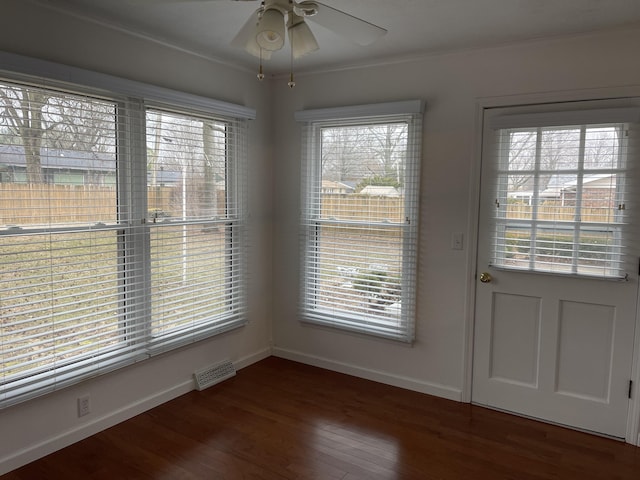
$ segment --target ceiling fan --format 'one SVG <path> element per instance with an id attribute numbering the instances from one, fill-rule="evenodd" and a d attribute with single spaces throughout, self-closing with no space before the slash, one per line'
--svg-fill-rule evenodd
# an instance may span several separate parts
<path id="1" fill-rule="evenodd" d="M 293 60 L 319 49 L 319 45 L 310 29 L 305 22 L 306 18 L 362 46 L 369 45 L 387 32 L 385 29 L 364 20 L 318 2 L 306 0 L 298 2 L 294 0 L 262 0 L 260 6 L 247 21 L 232 41 L 231 45 L 243 48 L 249 53 L 261 59 L 258 76 L 259 81 L 264 79 L 262 60 L 268 60 L 274 52 L 283 48 L 285 41 L 285 28 L 289 35 L 292 67 L 288 84 L 291 89 L 295 86 L 293 75 Z M 233 0 L 237 1 L 252 1 L 250 0 Z"/>
<path id="2" fill-rule="evenodd" d="M 296 59 L 319 48 L 314 36 L 304 20 L 308 19 L 362 46 L 368 45 L 388 32 L 384 29 L 364 20 L 318 2 L 313 1 L 277 0 L 262 0 L 260 6 L 248 20 L 233 40 L 232 45 L 241 47 L 254 56 L 260 56 L 262 50 L 262 59 L 269 59 L 272 52 L 282 49 L 284 45 L 285 27 L 288 32 L 293 55 Z M 238 1 L 253 1 L 251 0 L 234 0 Z"/>
<path id="3" fill-rule="evenodd" d="M 318 24 L 335 33 L 361 46 L 369 45 L 387 33 L 387 30 L 364 20 L 324 4 L 311 0 L 261 0 L 259 8 L 252 14 L 231 42 L 232 46 L 238 47 L 255 56 L 260 58 L 259 80 L 263 80 L 262 61 L 270 59 L 273 52 L 280 50 L 284 47 L 286 31 L 288 34 L 292 61 L 320 48 L 311 30 L 306 23 L 307 19 Z M 129 0 L 136 2 L 148 3 L 155 1 L 174 3 L 194 0 Z M 296 86 L 291 72 L 290 87 Z M 258 1 L 256 0 L 226 0 L 230 1 Z M 199 1 L 222 1 L 220 0 L 195 0 Z"/>

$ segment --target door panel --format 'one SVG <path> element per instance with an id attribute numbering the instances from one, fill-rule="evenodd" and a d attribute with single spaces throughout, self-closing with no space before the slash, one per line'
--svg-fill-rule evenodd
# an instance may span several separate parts
<path id="1" fill-rule="evenodd" d="M 491 340 L 490 378 L 495 380 L 536 387 L 538 378 L 539 341 L 540 323 L 540 298 L 504 293 L 494 293 L 493 298 Z"/>
<path id="2" fill-rule="evenodd" d="M 613 363 L 613 338 L 616 308 L 613 306 L 562 300 L 560 304 L 558 351 L 556 368 L 557 372 L 556 393 L 604 402 L 609 401 L 609 393 Z"/>

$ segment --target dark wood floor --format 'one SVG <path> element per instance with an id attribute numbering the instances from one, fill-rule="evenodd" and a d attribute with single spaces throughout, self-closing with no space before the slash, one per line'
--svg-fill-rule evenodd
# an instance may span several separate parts
<path id="1" fill-rule="evenodd" d="M 202 392 L 192 392 L 8 474 L 0 479 L 244 479 L 412 479 L 519 480 L 562 479 L 599 480 L 607 479 L 640 480 L 640 449 L 618 442 L 477 407 L 436 398 L 272 357 L 240 371 L 237 376 Z"/>

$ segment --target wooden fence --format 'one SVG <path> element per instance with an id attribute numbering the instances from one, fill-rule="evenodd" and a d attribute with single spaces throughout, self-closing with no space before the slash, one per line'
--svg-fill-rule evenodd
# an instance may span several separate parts
<path id="1" fill-rule="evenodd" d="M 73 186 L 65 185 L 0 183 L 0 225 L 49 224 L 52 220 L 56 223 L 83 222 L 110 222 L 116 219 L 116 188 L 112 186 Z M 354 194 L 323 194 L 322 199 L 322 217 L 349 220 L 384 221 L 402 223 L 405 218 L 403 197 L 382 197 Z M 161 214 L 180 215 L 172 211 L 176 208 L 174 197 L 175 187 L 149 187 L 147 194 L 149 210 Z M 573 206 L 542 205 L 538 207 L 537 218 L 543 220 L 570 221 L 574 220 L 575 210 Z M 599 208 L 594 207 L 582 209 L 582 220 L 592 222 L 612 222 L 614 209 L 606 206 Z M 532 206 L 518 204 L 509 204 L 507 208 L 507 218 L 520 219 L 531 219 Z M 224 190 L 218 191 L 218 209 L 223 212 L 224 198 Z"/>
<path id="2" fill-rule="evenodd" d="M 61 223 L 80 223 L 111 222 L 116 219 L 116 188 L 112 186 L 84 186 L 37 184 L 0 183 L 0 225 L 13 225 Z M 171 194 L 169 186 L 160 188 L 150 188 L 148 192 L 148 202 L 151 209 L 169 211 Z"/>
<path id="3" fill-rule="evenodd" d="M 561 221 L 575 221 L 575 206 L 547 205 L 543 204 L 538 206 L 536 215 L 538 220 Z M 582 221 L 586 222 L 609 223 L 614 221 L 614 208 L 610 206 L 605 206 L 601 207 L 592 207 L 582 208 L 580 212 Z M 532 219 L 533 207 L 529 205 L 515 204 L 508 204 L 507 209 L 507 218 L 512 219 Z"/>
<path id="4" fill-rule="evenodd" d="M 373 196 L 354 194 L 322 194 L 322 205 L 321 214 L 323 218 L 333 218 L 347 220 L 388 221 L 396 223 L 403 223 L 405 218 L 404 209 L 404 198 L 400 197 L 391 197 Z"/>
<path id="5" fill-rule="evenodd" d="M 405 217 L 404 210 L 404 198 L 398 197 L 381 197 L 353 194 L 323 194 L 322 199 L 322 217 L 350 220 L 367 220 L 376 221 L 387 220 L 393 222 L 403 222 Z M 575 221 L 575 206 L 547 205 L 543 204 L 537 207 L 537 220 L 564 221 Z M 611 205 L 601 207 L 587 207 L 581 209 L 582 221 L 589 222 L 599 222 L 606 223 L 614 221 L 614 209 Z M 507 218 L 514 219 L 532 219 L 533 206 L 518 204 L 507 204 Z"/>

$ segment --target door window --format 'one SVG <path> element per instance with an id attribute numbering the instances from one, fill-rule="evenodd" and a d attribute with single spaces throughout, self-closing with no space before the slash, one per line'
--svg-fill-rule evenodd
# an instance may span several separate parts
<path id="1" fill-rule="evenodd" d="M 630 128 L 624 123 L 602 123 L 553 126 L 502 128 L 495 132 L 495 151 L 498 156 L 495 191 L 492 266 L 496 267 L 563 274 L 620 278 L 625 278 L 625 227 L 629 205 L 626 190 L 628 138 Z"/>

